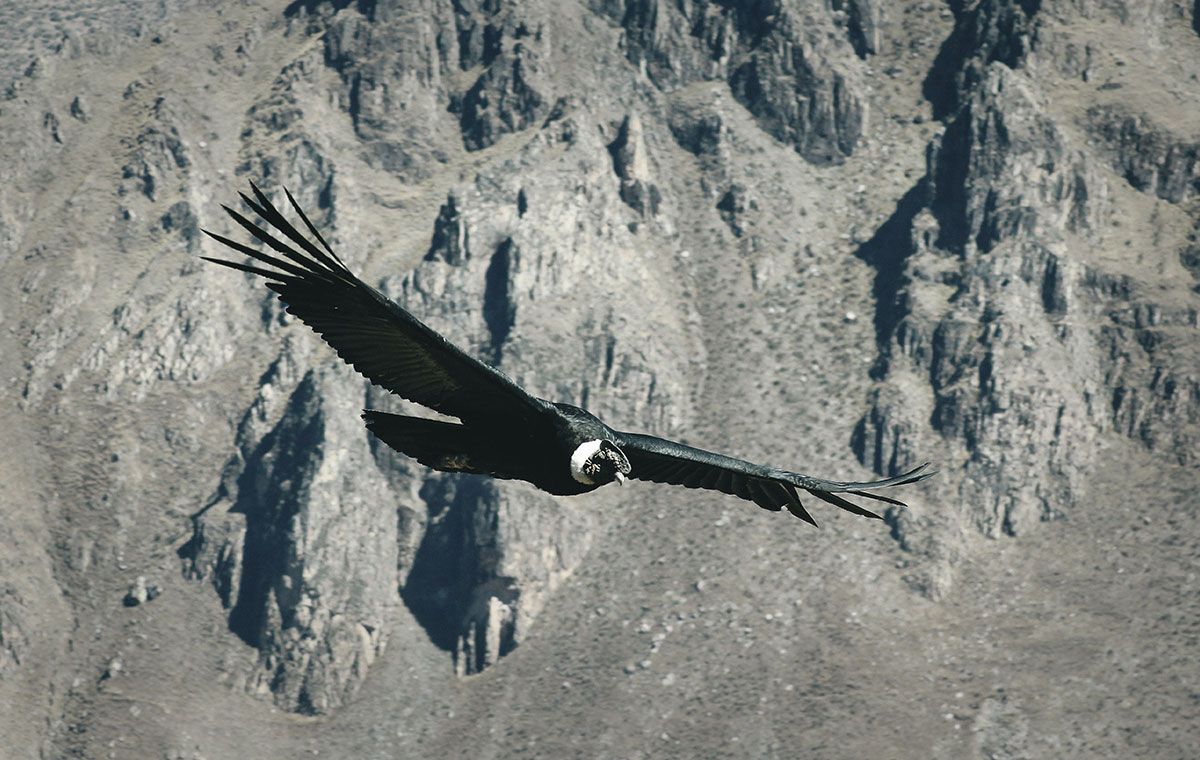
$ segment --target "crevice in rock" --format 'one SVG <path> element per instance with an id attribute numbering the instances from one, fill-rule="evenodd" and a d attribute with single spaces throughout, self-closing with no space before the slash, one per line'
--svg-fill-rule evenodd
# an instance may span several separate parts
<path id="1" fill-rule="evenodd" d="M 859 58 L 864 59 L 878 52 L 880 43 L 880 20 L 881 10 L 877 0 L 832 0 L 831 5 L 836 14 L 841 14 L 840 20 L 844 23 L 847 37 Z"/>
<path id="2" fill-rule="evenodd" d="M 292 489 L 291 477 L 272 478 L 266 472 L 295 473 L 305 469 L 308 452 L 320 452 L 322 445 L 323 412 L 312 415 L 296 415 L 297 408 L 290 404 L 284 416 L 301 422 L 300 427 L 287 431 L 286 440 L 280 428 L 273 429 L 248 457 L 238 482 L 239 497 L 230 512 L 246 516 L 241 563 L 241 577 L 236 600 L 229 614 L 229 629 L 251 646 L 261 647 L 270 605 L 286 601 L 273 599 L 273 586 L 286 575 L 290 523 L 298 508 Z M 315 391 L 310 373 L 294 395 L 295 403 L 301 404 Z"/>

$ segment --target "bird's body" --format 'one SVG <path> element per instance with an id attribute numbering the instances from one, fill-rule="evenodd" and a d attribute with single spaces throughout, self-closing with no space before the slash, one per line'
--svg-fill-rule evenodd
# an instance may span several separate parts
<path id="1" fill-rule="evenodd" d="M 652 436 L 618 431 L 583 409 L 534 397 L 495 369 L 463 352 L 389 299 L 354 276 L 337 257 L 288 192 L 287 197 L 316 243 L 291 225 L 258 188 L 252 186 L 256 200 L 241 197 L 284 241 L 226 207 L 233 220 L 279 255 L 268 254 L 209 231 L 211 238 L 258 261 L 257 265 L 214 259 L 207 260 L 265 278 L 287 309 L 319 333 L 339 355 L 372 382 L 404 398 L 459 420 L 451 422 L 367 410 L 362 414 L 369 430 L 384 443 L 434 469 L 524 480 L 553 495 L 577 495 L 629 478 L 721 491 L 755 503 L 773 512 L 783 509 L 815 525 L 800 501 L 798 489 L 853 513 L 874 518 L 879 516 L 843 498 L 842 492 L 903 507 L 899 501 L 869 491 L 916 482 L 930 476 L 923 465 L 890 479 L 856 483 L 829 481 L 728 457 Z"/>
<path id="2" fill-rule="evenodd" d="M 581 449 L 592 453 L 605 441 L 613 442 L 617 433 L 588 412 L 568 404 L 555 404 L 539 399 L 546 407 L 546 413 L 531 421 L 513 421 L 500 417 L 463 424 L 444 422 L 367 410 L 363 415 L 371 432 L 394 449 L 438 470 L 486 474 L 505 479 L 524 480 L 553 495 L 577 495 L 594 490 L 607 482 L 586 482 L 586 474 L 581 478 L 582 463 L 572 468 L 569 463 Z"/>

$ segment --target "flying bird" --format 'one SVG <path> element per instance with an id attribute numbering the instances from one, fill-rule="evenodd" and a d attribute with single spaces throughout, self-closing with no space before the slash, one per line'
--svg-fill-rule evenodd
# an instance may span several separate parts
<path id="1" fill-rule="evenodd" d="M 211 238 L 253 260 L 249 263 L 204 257 L 208 261 L 263 277 L 290 313 L 312 328 L 348 363 L 371 382 L 406 399 L 459 421 L 451 422 L 365 410 L 362 415 L 369 431 L 389 446 L 439 471 L 471 473 L 526 481 L 554 495 L 577 495 L 629 478 L 723 492 L 750 501 L 771 512 L 785 509 L 806 522 L 817 525 L 800 500 L 799 491 L 855 514 L 878 519 L 879 515 L 847 499 L 843 494 L 900 506 L 904 503 L 872 491 L 918 482 L 929 476 L 928 462 L 892 478 L 867 482 L 831 481 L 721 455 L 650 435 L 617 431 L 580 407 L 534 397 L 496 369 L 463 351 L 350 271 L 317 230 L 288 190 L 283 190 L 309 235 L 295 228 L 252 182 L 253 198 L 239 192 L 242 199 L 265 223 L 266 229 L 227 206 L 222 206 L 235 222 L 274 253 L 268 253 L 206 230 Z"/>

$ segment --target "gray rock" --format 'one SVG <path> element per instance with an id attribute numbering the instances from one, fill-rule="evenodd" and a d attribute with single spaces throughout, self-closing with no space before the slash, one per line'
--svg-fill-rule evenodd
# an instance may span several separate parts
<path id="1" fill-rule="evenodd" d="M 176 189 L 166 187 L 173 179 L 177 181 L 181 174 L 191 166 L 191 160 L 176 126 L 168 121 L 145 127 L 131 143 L 132 158 L 121 168 L 122 179 L 126 181 L 121 190 L 138 191 L 151 201 L 157 201 L 163 193 Z M 166 109 L 159 109 L 165 116 Z"/>
<path id="2" fill-rule="evenodd" d="M 30 642 L 27 623 L 25 621 L 25 603 L 15 588 L 7 586 L 0 590 L 0 674 L 21 666 L 30 649 Z"/>
<path id="3" fill-rule="evenodd" d="M 862 59 L 879 52 L 882 41 L 881 25 L 882 26 L 883 5 L 872 0 L 833 0 L 830 4 L 835 13 L 835 21 L 844 26 L 849 39 L 857 55 Z"/>
<path id="4" fill-rule="evenodd" d="M 931 207 L 939 224 L 939 245 L 950 249 L 986 253 L 1004 240 L 1023 237 L 1052 241 L 1061 238 L 1064 232 L 1095 233 L 1105 222 L 1107 192 L 1099 170 L 1084 160 L 1078 148 L 1069 147 L 1066 135 L 1043 115 L 1038 93 L 1023 76 L 1000 64 L 991 65 L 968 104 L 947 126 L 944 134 L 930 153 Z"/>
<path id="5" fill-rule="evenodd" d="M 454 146 L 447 136 L 452 133 L 452 117 L 445 108 L 450 95 L 446 77 L 460 65 L 459 41 L 463 36 L 456 32 L 456 18 L 449 8 L 439 3 L 421 3 L 410 12 L 397 7 L 375 7 L 366 15 L 355 7 L 333 15 L 314 18 L 308 31 L 323 35 L 323 64 L 336 73 L 340 83 L 336 91 L 339 106 L 350 116 L 364 156 L 373 166 L 413 179 L 428 176 L 438 164 L 446 162 Z M 315 75 L 315 71 L 296 72 L 307 78 Z"/>
<path id="6" fill-rule="evenodd" d="M 721 197 L 715 206 L 723 219 L 735 236 L 741 237 L 745 231 L 746 214 L 756 208 L 756 203 L 749 195 L 747 188 L 735 182 Z"/>
<path id="7" fill-rule="evenodd" d="M 836 163 L 852 153 L 863 131 L 867 113 L 858 60 L 845 38 L 833 33 L 835 22 L 830 4 L 807 0 L 780 3 L 767 12 L 760 8 L 730 7 L 704 1 L 669 4 L 651 0 L 636 0 L 618 14 L 616 8 L 606 10 L 619 18 L 625 32 L 624 45 L 629 60 L 645 67 L 647 74 L 661 89 L 674 90 L 704 79 L 727 79 L 731 92 L 755 117 L 762 128 L 815 164 Z M 875 39 L 870 3 L 850 3 L 864 53 Z"/>
<path id="8" fill-rule="evenodd" d="M 1028 718 L 1004 692 L 1000 692 L 983 700 L 974 719 L 975 745 L 980 757 L 992 760 L 1025 760 L 1033 756 L 1028 749 L 1030 728 Z"/>
<path id="9" fill-rule="evenodd" d="M 643 215 L 653 215 L 657 213 L 661 198 L 658 187 L 651 181 L 651 174 L 643 138 L 641 120 L 636 114 L 630 114 L 622 121 L 616 139 L 607 147 L 613 159 L 614 170 L 621 181 L 620 195 L 623 201 Z"/>
<path id="10" fill-rule="evenodd" d="M 81 96 L 77 95 L 71 102 L 70 107 L 70 112 L 72 117 L 82 122 L 88 121 L 88 108 L 85 99 Z"/>
<path id="11" fill-rule="evenodd" d="M 1190 672 L 1198 419 L 1194 132 L 1194 3 L 1087 0 L 664 2 L 592 0 L 566 14 L 556 3 L 300 0 L 273 12 L 139 0 L 124 4 L 0 3 L 0 175 L 0 397 L 0 536 L 0 734 L 20 757 L 230 756 L 250 745 L 269 756 L 796 755 L 1186 757 L 1197 743 Z M 888 511 L 889 542 L 874 523 L 825 516 L 817 532 L 718 495 L 644 484 L 557 500 L 520 484 L 435 474 L 370 439 L 356 416 L 363 406 L 424 413 L 360 382 L 253 280 L 199 263 L 200 227 L 243 236 L 218 210 L 250 177 L 280 201 L 287 184 L 346 261 L 450 338 L 543 396 L 585 404 L 620 428 L 649 430 L 748 458 L 846 479 L 866 474 L 846 462 L 848 421 L 862 417 L 852 441 L 861 461 L 882 473 L 931 458 L 939 476 L 901 495 L 913 508 Z M 118 615 L 112 608 L 139 571 L 155 580 L 174 551 L 195 584 Z M 910 725 L 913 742 L 898 750 L 861 723 Z M 316 724 L 273 712 L 322 713 Z M 1136 637 L 1105 623 L 1132 620 Z"/>
<path id="12" fill-rule="evenodd" d="M 178 296 L 171 305 L 149 299 L 131 300 L 118 306 L 111 316 L 111 321 L 83 357 L 81 368 L 100 377 L 98 385 L 109 398 L 125 397 L 141 400 L 160 382 L 202 382 L 234 357 L 234 339 L 246 326 L 244 312 L 220 310 L 219 305 L 223 299 L 206 284 L 207 274 L 201 282 Z M 75 377 L 69 374 L 58 384 L 65 388 Z"/>
<path id="13" fill-rule="evenodd" d="M 350 368 L 337 364 L 307 371 L 294 390 L 279 393 L 269 379 L 241 426 L 238 457 L 231 466 L 216 503 L 199 519 L 187 553 L 193 577 L 210 577 L 229 610 L 229 628 L 260 651 L 259 668 L 248 682 L 252 690 L 273 694 L 277 704 L 300 712 L 323 713 L 339 706 L 355 692 L 370 664 L 386 645 L 387 631 L 383 623 L 395 605 L 396 499 L 374 461 L 361 420 L 345 410 L 363 406 L 363 385 Z M 281 359 L 269 376 L 285 382 L 293 361 Z M 232 524 L 225 511 L 244 516 Z"/>
<path id="14" fill-rule="evenodd" d="M 460 121 L 464 145 L 469 150 L 478 150 L 492 145 L 504 134 L 520 131 L 541 120 L 554 100 L 549 91 L 543 71 L 543 48 L 549 45 L 549 40 L 544 38 L 545 30 L 539 23 L 531 21 L 512 19 L 497 33 L 500 39 L 497 51 L 485 70 L 461 98 Z"/>
<path id="15" fill-rule="evenodd" d="M 943 46 L 924 84 L 925 94 L 933 105 L 935 116 L 940 118 L 953 114 L 966 99 L 974 93 L 987 74 L 990 65 L 998 62 L 1014 70 L 1024 65 L 1035 43 L 1038 12 L 1043 4 L 1039 1 L 1019 0 L 983 0 L 957 14 L 954 30 Z"/>
<path id="16" fill-rule="evenodd" d="M 1071 502 L 1094 451 L 1098 387 L 1085 367 L 1098 360 L 1089 334 L 1061 323 L 1066 316 L 1095 309 L 1075 295 L 1083 268 L 1067 257 L 1062 241 L 1066 232 L 1087 235 L 1104 226 L 1107 204 L 1104 180 L 1059 128 L 1042 117 L 1036 95 L 1022 76 L 997 63 L 930 151 L 925 193 L 929 210 L 902 211 L 911 229 L 911 254 L 905 259 L 892 342 L 885 349 L 886 374 L 896 384 L 878 395 L 856 433 L 856 446 L 864 460 L 883 473 L 910 461 L 920 447 L 912 441 L 928 423 L 950 447 L 964 451 L 966 475 L 953 499 L 967 507 L 963 514 L 940 518 L 941 525 L 904 513 L 891 513 L 895 538 L 931 561 L 925 576 L 915 576 L 915 586 L 935 597 L 945 592 L 950 564 L 960 551 L 913 532 L 953 533 L 950 525 L 959 519 L 988 535 L 1018 535 L 1040 520 L 1053 519 Z M 932 394 L 915 393 L 909 378 L 922 376 Z"/>
<path id="17" fill-rule="evenodd" d="M 680 146 L 699 157 L 719 157 L 726 131 L 724 121 L 720 113 L 711 108 L 688 106 L 676 101 L 673 106 L 668 123 L 673 137 Z"/>
<path id="18" fill-rule="evenodd" d="M 262 667 L 254 684 L 260 690 L 271 690 L 280 704 L 303 712 L 324 712 L 343 703 L 363 679 L 367 668 L 387 642 L 383 622 L 395 601 L 396 532 L 395 497 L 374 465 L 360 420 L 344 412 L 362 386 L 347 367 L 308 371 L 289 401 L 279 423 L 247 459 L 234 508 L 247 514 L 238 597 L 230 612 L 230 628 L 260 649 Z"/>
<path id="19" fill-rule="evenodd" d="M 1088 110 L 1088 129 L 1102 144 L 1115 170 L 1139 190 L 1154 194 L 1163 199 L 1175 203 L 1180 203 L 1200 196 L 1200 143 L 1187 141 L 1156 125 L 1149 116 L 1132 112 L 1127 108 L 1119 106 L 1096 106 Z"/>
<path id="20" fill-rule="evenodd" d="M 161 591 L 157 585 L 153 584 L 147 584 L 144 576 L 138 576 L 123 599 L 123 604 L 128 607 L 139 606 L 155 599 L 160 595 Z"/>
<path id="21" fill-rule="evenodd" d="M 966 507 L 960 514 L 935 518 L 890 511 L 894 536 L 905 549 L 929 561 L 909 577 L 922 592 L 941 597 L 953 576 L 959 521 L 990 536 L 1019 535 L 1040 521 L 1064 517 L 1082 489 L 1101 434 L 1111 427 L 1191 462 L 1200 403 L 1195 378 L 1159 369 L 1153 322 L 1166 319 L 1190 327 L 1195 309 L 1164 311 L 1138 303 L 1140 295 L 1075 258 L 1066 239 L 1070 235 L 1096 240 L 1108 226 L 1110 204 L 1104 176 L 1056 124 L 1046 118 L 1036 91 L 1023 74 L 994 63 L 929 152 L 927 179 L 911 207 L 900 209 L 897 224 L 908 225 L 910 250 L 898 279 L 889 341 L 883 356 L 885 387 L 876 392 L 872 410 L 860 421 L 854 442 L 863 460 L 881 472 L 893 471 L 925 447 L 914 442 L 928 424 L 967 473 L 950 499 Z M 927 385 L 927 391 L 917 391 L 913 381 Z"/>

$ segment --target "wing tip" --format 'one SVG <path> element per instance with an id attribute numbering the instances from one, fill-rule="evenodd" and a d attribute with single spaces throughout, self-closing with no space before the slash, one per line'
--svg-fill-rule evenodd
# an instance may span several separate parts
<path id="1" fill-rule="evenodd" d="M 786 505 L 789 512 L 794 516 L 808 523 L 817 528 L 821 528 L 808 511 L 804 507 L 795 488 L 791 483 L 783 482 L 787 496 Z"/>
<path id="2" fill-rule="evenodd" d="M 819 525 L 807 510 L 797 501 L 794 503 L 789 502 L 787 506 L 789 513 L 807 523 L 819 529 Z"/>

